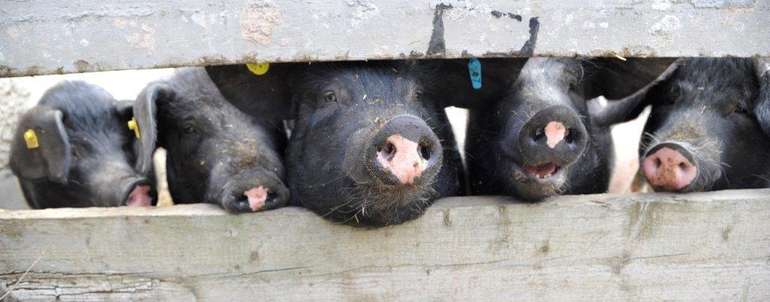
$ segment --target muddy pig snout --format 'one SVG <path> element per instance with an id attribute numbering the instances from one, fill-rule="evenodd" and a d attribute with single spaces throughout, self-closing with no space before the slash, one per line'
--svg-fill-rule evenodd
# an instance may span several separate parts
<path id="1" fill-rule="evenodd" d="M 369 143 L 371 150 L 367 159 L 376 177 L 380 178 L 385 183 L 395 185 L 414 185 L 421 179 L 430 179 L 438 172 L 442 150 L 439 140 L 433 131 L 422 119 L 412 116 L 398 116 L 388 121 Z"/>
<path id="2" fill-rule="evenodd" d="M 565 106 L 553 106 L 542 110 L 530 118 L 522 128 L 519 134 L 520 151 L 525 162 L 537 163 L 554 162 L 563 165 L 573 162 L 584 152 L 587 142 L 587 131 L 575 111 Z"/>
<path id="3" fill-rule="evenodd" d="M 670 143 L 664 143 L 652 147 L 647 153 L 642 163 L 643 172 L 646 178 L 656 190 L 669 191 L 679 191 L 691 184 L 696 177 L 698 171 L 697 166 L 693 163 L 691 154 L 684 148 L 678 144 Z"/>

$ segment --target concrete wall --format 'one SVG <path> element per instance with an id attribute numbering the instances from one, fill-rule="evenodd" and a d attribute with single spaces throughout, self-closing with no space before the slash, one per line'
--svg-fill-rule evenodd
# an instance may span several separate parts
<path id="1" fill-rule="evenodd" d="M 587 56 L 770 56 L 770 44 L 761 42 L 770 38 L 770 2 L 759 0 L 618 0 L 596 1 L 572 0 L 484 0 L 377 1 L 371 0 L 176 0 L 154 1 L 94 0 L 53 1 L 33 0 L 29 1 L 5 1 L 0 12 L 0 76 L 5 76 L 251 62 L 386 59 L 438 57 L 482 57 L 530 55 Z"/>

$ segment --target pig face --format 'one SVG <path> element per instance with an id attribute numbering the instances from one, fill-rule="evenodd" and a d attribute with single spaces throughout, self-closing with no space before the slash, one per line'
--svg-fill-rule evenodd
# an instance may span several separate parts
<path id="1" fill-rule="evenodd" d="M 636 106 L 653 105 L 640 146 L 641 170 L 648 183 L 657 191 L 684 192 L 704 191 L 733 188 L 750 188 L 767 187 L 770 173 L 770 142 L 762 130 L 760 104 L 757 65 L 750 59 L 728 58 L 700 58 L 682 60 L 676 63 L 676 70 L 672 72 L 657 85 L 647 91 Z"/>
<path id="2" fill-rule="evenodd" d="M 295 92 L 298 116 L 288 150 L 289 180 L 293 199 L 328 219 L 349 224 L 376 226 L 395 224 L 418 217 L 437 197 L 455 194 L 459 188 L 459 156 L 443 108 L 437 107 L 410 73 L 397 67 L 374 63 L 367 65 L 349 63 L 345 64 L 316 64 L 307 71 Z"/>
<path id="3" fill-rule="evenodd" d="M 560 194 L 580 194 L 606 192 L 613 158 L 610 123 L 596 123 L 588 111 L 588 99 L 594 96 L 605 94 L 613 95 L 627 93 L 638 88 L 644 80 L 626 76 L 624 70 L 632 67 L 599 60 L 560 59 L 554 58 L 530 58 L 520 70 L 511 70 L 510 75 L 517 78 L 499 99 L 480 100 L 481 105 L 471 108 L 466 145 L 466 154 L 472 191 L 477 194 L 505 194 L 532 201 Z M 648 73 L 655 73 L 650 67 L 641 78 L 655 79 Z"/>
<path id="4" fill-rule="evenodd" d="M 19 122 L 12 147 L 10 162 L 11 169 L 18 178 L 26 199 L 31 208 L 110 206 L 150 206 L 154 201 L 155 193 L 151 187 L 150 170 L 140 174 L 133 168 L 136 158 L 134 147 L 135 141 L 134 135 L 126 126 L 131 117 L 131 103 L 117 102 L 110 94 L 99 87 L 82 82 L 63 82 L 48 90 L 37 105 L 22 116 Z"/>
<path id="5" fill-rule="evenodd" d="M 147 170 L 151 164 L 151 157 L 156 144 L 167 149 L 167 171 L 170 193 L 176 203 L 204 202 L 218 204 L 232 212 L 248 212 L 275 208 L 286 204 L 289 193 L 283 182 L 284 170 L 280 153 L 286 141 L 281 132 L 268 126 L 258 118 L 246 115 L 225 100 L 202 68 L 189 68 L 180 71 L 171 79 L 150 84 L 138 97 L 135 110 L 143 135 L 141 140 L 142 146 L 138 166 L 140 170 Z"/>

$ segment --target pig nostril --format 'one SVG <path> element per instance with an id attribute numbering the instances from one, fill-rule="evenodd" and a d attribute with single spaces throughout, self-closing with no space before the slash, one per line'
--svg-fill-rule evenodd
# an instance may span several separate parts
<path id="1" fill-rule="evenodd" d="M 685 170 L 687 169 L 687 165 L 683 162 L 680 162 L 682 163 L 678 163 L 680 164 L 678 165 L 680 169 Z"/>
<path id="2" fill-rule="evenodd" d="M 275 192 L 269 191 L 266 199 L 266 203 L 269 202 L 274 201 L 277 199 L 278 195 Z"/>
<path id="3" fill-rule="evenodd" d="M 660 167 L 662 164 L 661 160 L 659 160 L 661 159 L 656 157 L 654 160 L 654 163 L 656 167 Z"/>
<path id="4" fill-rule="evenodd" d="M 565 131 L 565 135 L 564 139 L 566 143 L 571 144 L 575 141 L 575 133 L 571 128 L 567 128 Z"/>
<path id="5" fill-rule="evenodd" d="M 238 196 L 235 201 L 234 206 L 235 204 L 235 208 L 234 210 L 238 212 L 243 212 L 248 211 L 250 203 L 248 197 L 244 195 L 245 196 Z"/>
<path id="6" fill-rule="evenodd" d="M 533 137 L 535 141 L 539 141 L 545 138 L 545 135 L 544 128 L 540 128 L 536 130 L 534 137 Z"/>
<path id="7" fill-rule="evenodd" d="M 391 161 L 394 157 L 397 150 L 394 144 L 390 142 L 386 142 L 378 151 L 378 153 L 382 154 L 387 161 Z"/>
<path id="8" fill-rule="evenodd" d="M 423 144 L 421 144 L 419 148 L 420 156 L 425 160 L 429 160 L 431 156 L 431 150 L 430 146 Z"/>

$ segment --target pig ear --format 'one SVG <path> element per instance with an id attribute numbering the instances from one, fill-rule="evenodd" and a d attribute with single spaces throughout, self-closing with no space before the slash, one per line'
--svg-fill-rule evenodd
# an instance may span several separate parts
<path id="1" fill-rule="evenodd" d="M 770 135 L 770 58 L 754 58 L 754 65 L 755 73 L 759 82 L 759 94 L 754 110 L 755 115 L 764 132 L 768 135 Z"/>
<path id="2" fill-rule="evenodd" d="M 251 115 L 267 115 L 282 119 L 289 119 L 294 118 L 291 111 L 290 94 L 292 85 L 302 65 L 289 63 L 270 63 L 268 64 L 230 65 L 212 66 L 206 66 L 205 69 L 209 77 L 219 90 L 226 100 L 239 109 Z"/>
<path id="3" fill-rule="evenodd" d="M 139 95 L 133 106 L 133 113 L 136 123 L 135 125 L 138 129 L 139 135 L 136 153 L 137 155 L 136 169 L 141 173 L 146 174 L 150 172 L 152 168 L 152 157 L 157 145 L 158 133 L 157 104 L 165 98 L 169 98 L 173 96 L 173 91 L 167 85 L 160 83 L 152 83 L 143 90 Z"/>
<path id="4" fill-rule="evenodd" d="M 134 101 L 122 100 L 121 101 L 117 101 L 115 104 L 115 109 L 117 113 L 121 120 L 125 120 L 126 121 L 130 120 L 133 116 L 133 109 Z"/>
<path id="5" fill-rule="evenodd" d="M 588 112 L 592 119 L 597 125 L 607 127 L 619 123 L 625 122 L 635 118 L 642 112 L 647 105 L 651 104 L 651 95 L 657 87 L 668 80 L 674 73 L 678 67 L 681 61 L 676 61 L 671 64 L 654 80 L 635 92 L 628 96 L 620 99 L 609 100 L 602 96 L 596 97 L 587 101 Z"/>
<path id="6" fill-rule="evenodd" d="M 408 62 L 409 69 L 417 78 L 429 94 L 444 106 L 455 106 L 467 108 L 473 108 L 481 106 L 494 99 L 502 97 L 510 88 L 517 78 L 527 58 L 486 58 L 473 62 L 477 59 L 431 59 Z M 476 72 L 475 77 L 470 74 Z"/>
<path id="7" fill-rule="evenodd" d="M 64 116 L 61 111 L 45 106 L 37 106 L 25 114 L 20 120 L 13 143 L 10 164 L 14 173 L 21 178 L 28 179 L 39 179 L 46 178 L 52 181 L 63 183 L 67 182 L 69 170 L 71 165 L 71 146 L 62 121 Z"/>

